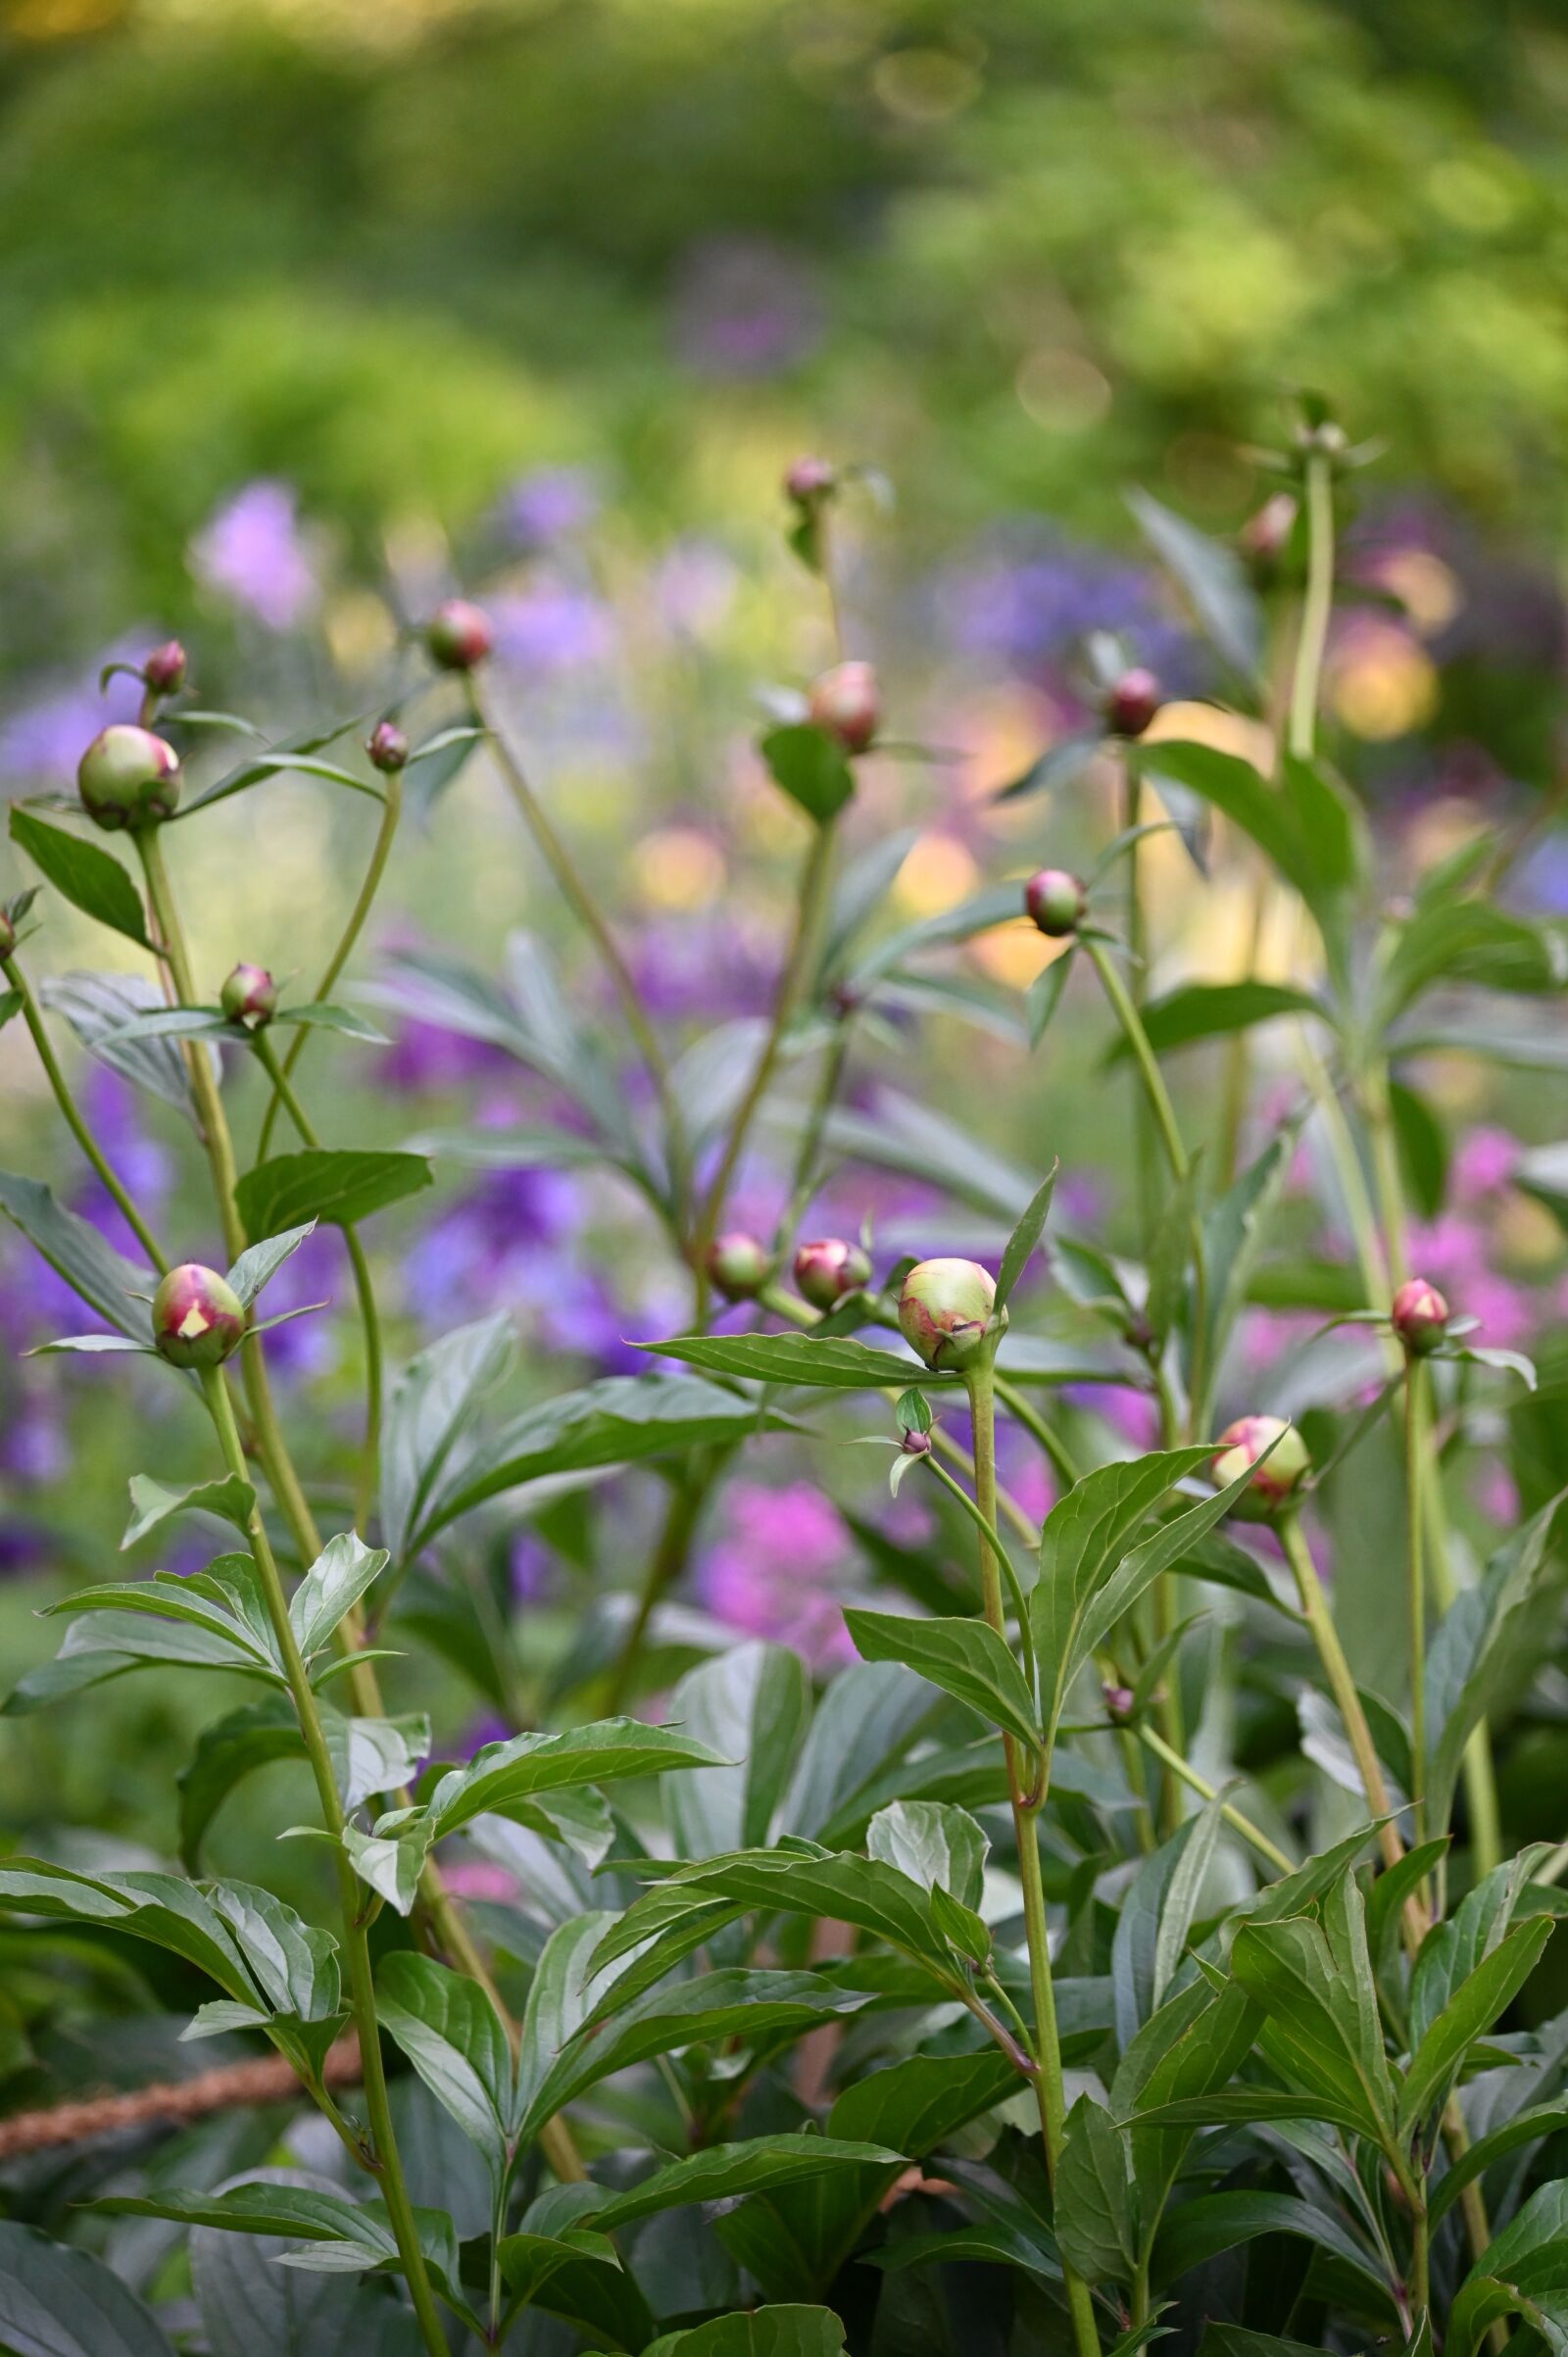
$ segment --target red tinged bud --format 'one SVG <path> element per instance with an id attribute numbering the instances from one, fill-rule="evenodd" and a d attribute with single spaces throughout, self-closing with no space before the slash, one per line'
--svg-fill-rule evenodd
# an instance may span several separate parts
<path id="1" fill-rule="evenodd" d="M 836 490 L 838 482 L 837 470 L 830 461 L 814 456 L 803 456 L 792 463 L 786 472 L 784 486 L 787 497 L 802 508 L 817 507 Z"/>
<path id="2" fill-rule="evenodd" d="M 1425 1355 L 1445 1339 L 1450 1314 L 1449 1305 L 1445 1296 L 1426 1279 L 1412 1278 L 1399 1286 L 1393 1298 L 1391 1316 L 1394 1333 L 1407 1351 L 1414 1355 Z"/>
<path id="3" fill-rule="evenodd" d="M 1296 1494 L 1310 1468 L 1311 1459 L 1298 1431 L 1283 1420 L 1272 1415 L 1254 1414 L 1236 1419 L 1223 1434 L 1209 1469 L 1215 1487 L 1226 1488 L 1250 1467 L 1257 1467 L 1251 1484 L 1232 1510 L 1243 1519 L 1268 1519 Z M 1258 1462 L 1277 1441 L 1266 1462 Z"/>
<path id="4" fill-rule="evenodd" d="M 177 756 L 164 739 L 135 724 L 118 723 L 105 728 L 89 745 L 78 765 L 77 780 L 81 803 L 95 822 L 106 829 L 137 828 L 169 817 L 178 805 L 181 775 Z"/>
<path id="5" fill-rule="evenodd" d="M 1271 496 L 1243 525 L 1238 536 L 1239 546 L 1261 579 L 1269 579 L 1285 553 L 1296 525 L 1299 505 L 1293 494 L 1282 491 Z"/>
<path id="6" fill-rule="evenodd" d="M 1135 1705 L 1135 1697 L 1132 1690 L 1124 1686 L 1107 1684 L 1102 1687 L 1102 1701 L 1107 1716 L 1115 1725 L 1127 1725 L 1131 1723 Z"/>
<path id="7" fill-rule="evenodd" d="M 904 1432 L 901 1443 L 902 1452 L 907 1456 L 923 1456 L 932 1452 L 934 1444 L 930 1433 L 911 1427 Z"/>
<path id="8" fill-rule="evenodd" d="M 247 1328 L 247 1310 L 223 1276 L 202 1264 L 188 1263 L 172 1268 L 159 1283 L 152 1304 L 153 1335 L 158 1350 L 168 1361 L 181 1368 L 216 1367 L 231 1355 L 244 1338 Z"/>
<path id="9" fill-rule="evenodd" d="M 838 741 L 850 754 L 863 753 L 873 741 L 881 720 L 880 695 L 875 671 L 869 663 L 856 661 L 842 663 L 820 675 L 811 686 L 808 698 L 808 717 L 813 724 Z"/>
<path id="10" fill-rule="evenodd" d="M 180 641 L 172 639 L 148 654 L 142 666 L 142 676 L 147 688 L 157 695 L 165 697 L 178 693 L 185 683 L 187 664 L 186 653 Z"/>
<path id="11" fill-rule="evenodd" d="M 719 1235 L 710 1248 L 707 1258 L 708 1271 L 716 1289 L 730 1301 L 754 1299 L 770 1280 L 774 1272 L 774 1257 L 760 1241 L 746 1232 L 734 1231 Z"/>
<path id="12" fill-rule="evenodd" d="M 409 746 L 406 736 L 393 722 L 383 720 L 376 727 L 368 741 L 366 749 L 370 762 L 377 770 L 388 773 L 402 770 L 409 761 Z"/>
<path id="13" fill-rule="evenodd" d="M 974 1365 L 1007 1324 L 1005 1309 L 997 1317 L 995 1281 L 979 1263 L 956 1257 L 931 1259 L 915 1266 L 905 1279 L 899 1303 L 899 1325 L 907 1343 L 933 1370 L 962 1370 Z"/>
<path id="14" fill-rule="evenodd" d="M 1027 882 L 1024 896 L 1026 913 L 1039 930 L 1051 939 L 1061 939 L 1076 932 L 1088 909 L 1087 894 L 1079 879 L 1068 871 L 1048 868 L 1037 871 Z"/>
<path id="15" fill-rule="evenodd" d="M 840 1239 L 827 1239 L 801 1243 L 794 1259 L 794 1279 L 804 1299 L 823 1312 L 830 1311 L 844 1296 L 869 1283 L 873 1269 L 868 1254 L 859 1247 Z"/>
<path id="16" fill-rule="evenodd" d="M 1110 689 L 1105 699 L 1104 717 L 1106 725 L 1113 734 L 1130 739 L 1141 737 L 1152 721 L 1163 700 L 1161 685 L 1157 677 L 1147 668 L 1133 667 L 1126 670 Z"/>
<path id="17" fill-rule="evenodd" d="M 491 622 L 482 609 L 467 601 L 453 598 L 439 605 L 425 626 L 425 642 L 428 653 L 440 668 L 465 672 L 484 661 L 491 653 L 493 641 Z"/>
<path id="18" fill-rule="evenodd" d="M 259 965 L 241 962 L 234 967 L 221 986 L 220 1002 L 223 1014 L 233 1021 L 245 1022 L 253 1028 L 259 1028 L 270 1021 L 277 1008 L 277 988 L 270 973 Z"/>

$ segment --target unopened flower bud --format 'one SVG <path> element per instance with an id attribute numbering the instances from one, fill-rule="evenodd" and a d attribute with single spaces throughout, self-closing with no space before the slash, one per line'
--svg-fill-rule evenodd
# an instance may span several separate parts
<path id="1" fill-rule="evenodd" d="M 1393 1298 L 1391 1317 L 1394 1332 L 1406 1350 L 1415 1355 L 1424 1355 L 1436 1348 L 1445 1338 L 1450 1313 L 1447 1299 L 1433 1285 L 1423 1278 L 1412 1278 L 1399 1286 Z"/>
<path id="2" fill-rule="evenodd" d="M 106 829 L 135 828 L 168 818 L 177 806 L 180 787 L 179 763 L 173 749 L 161 737 L 135 724 L 118 723 L 105 728 L 91 743 L 78 763 L 77 782 L 82 804 L 95 822 Z"/>
<path id="3" fill-rule="evenodd" d="M 366 750 L 372 765 L 382 772 L 400 771 L 406 766 L 409 756 L 409 745 L 403 731 L 390 721 L 384 719 L 376 727 L 368 741 Z"/>
<path id="4" fill-rule="evenodd" d="M 1124 1686 L 1105 1684 L 1102 1688 L 1102 1701 L 1107 1717 L 1116 1725 L 1130 1725 L 1134 1710 L 1135 1697 L 1132 1690 Z"/>
<path id="5" fill-rule="evenodd" d="M 995 1281 L 979 1263 L 956 1257 L 930 1259 L 913 1267 L 904 1281 L 899 1307 L 899 1325 L 907 1343 L 932 1369 L 961 1370 L 973 1365 L 1007 1321 L 1005 1309 L 998 1320 L 995 1305 Z"/>
<path id="6" fill-rule="evenodd" d="M 744 1231 L 731 1231 L 717 1237 L 709 1250 L 707 1265 L 714 1286 L 728 1300 L 734 1301 L 754 1299 L 769 1281 L 774 1272 L 773 1256 L 758 1239 Z"/>
<path id="7" fill-rule="evenodd" d="M 1298 504 L 1293 493 L 1282 491 L 1271 496 L 1243 525 L 1238 536 L 1240 548 L 1260 578 L 1266 580 L 1271 577 L 1286 550 L 1297 521 Z"/>
<path id="8" fill-rule="evenodd" d="M 9 914 L 4 908 L 0 908 L 0 958 L 8 958 L 15 948 L 17 937 L 16 928 Z"/>
<path id="9" fill-rule="evenodd" d="M 903 1453 L 907 1456 L 923 1456 L 931 1452 L 933 1446 L 931 1433 L 910 1427 L 903 1433 L 901 1445 Z"/>
<path id="10" fill-rule="evenodd" d="M 243 1339 L 247 1328 L 247 1310 L 225 1278 L 218 1272 L 195 1262 L 172 1267 L 159 1284 L 151 1305 L 154 1340 L 162 1356 L 181 1368 L 217 1366 L 232 1354 Z"/>
<path id="11" fill-rule="evenodd" d="M 438 606 L 426 624 L 424 634 L 427 651 L 440 668 L 459 671 L 469 670 L 490 656 L 493 640 L 490 617 L 476 605 L 461 599 L 450 599 Z"/>
<path id="12" fill-rule="evenodd" d="M 1244 1519 L 1267 1519 L 1294 1495 L 1310 1469 L 1310 1457 L 1298 1430 L 1273 1415 L 1253 1414 L 1235 1420 L 1222 1435 L 1210 1467 L 1210 1476 L 1217 1488 L 1226 1488 L 1250 1467 L 1256 1467 L 1251 1484 L 1232 1510 Z M 1265 1462 L 1259 1462 L 1277 1440 Z"/>
<path id="13" fill-rule="evenodd" d="M 1341 456 L 1348 447 L 1348 437 L 1343 425 L 1333 418 L 1325 418 L 1314 424 L 1302 423 L 1297 428 L 1296 439 L 1299 448 L 1306 452 L 1333 457 Z"/>
<path id="14" fill-rule="evenodd" d="M 1152 723 L 1161 705 L 1162 693 L 1160 681 L 1150 669 L 1136 666 L 1126 670 L 1108 691 L 1104 704 L 1105 724 L 1113 734 L 1130 739 L 1141 737 Z"/>
<path id="15" fill-rule="evenodd" d="M 806 1301 L 826 1313 L 846 1295 L 869 1283 L 872 1273 L 871 1261 L 863 1249 L 839 1238 L 803 1242 L 795 1254 L 793 1277 Z"/>
<path id="16" fill-rule="evenodd" d="M 839 664 L 819 676 L 811 686 L 808 699 L 809 721 L 835 739 L 850 753 L 865 752 L 876 735 L 881 715 L 879 689 L 875 672 L 870 663 L 855 661 Z"/>
<path id="17" fill-rule="evenodd" d="M 259 1028 L 270 1021 L 277 1008 L 277 989 L 270 972 L 257 964 L 242 962 L 234 967 L 220 987 L 220 1002 L 222 1011 L 230 1020 L 248 1023 L 253 1028 Z"/>
<path id="18" fill-rule="evenodd" d="M 820 505 L 837 487 L 838 479 L 837 470 L 830 461 L 808 454 L 794 461 L 786 471 L 784 486 L 787 497 L 801 507 L 809 508 Z"/>
<path id="19" fill-rule="evenodd" d="M 1026 912 L 1041 933 L 1057 940 L 1075 933 L 1088 909 L 1087 895 L 1081 881 L 1068 871 L 1047 868 L 1035 872 L 1026 883 L 1024 896 Z"/>
<path id="20" fill-rule="evenodd" d="M 147 688 L 159 696 L 175 695 L 185 683 L 187 664 L 186 651 L 178 640 L 172 639 L 153 651 L 145 658 L 142 667 L 142 676 Z"/>

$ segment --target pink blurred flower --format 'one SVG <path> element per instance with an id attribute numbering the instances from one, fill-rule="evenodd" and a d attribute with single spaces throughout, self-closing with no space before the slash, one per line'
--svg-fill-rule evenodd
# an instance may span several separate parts
<path id="1" fill-rule="evenodd" d="M 809 1483 L 796 1482 L 777 1488 L 738 1480 L 725 1498 L 723 1531 L 699 1567 L 698 1584 L 703 1602 L 715 1616 L 748 1635 L 772 1639 L 793 1645 L 815 1667 L 855 1658 L 843 1622 L 837 1580 L 848 1559 L 846 1533 L 836 1507 Z"/>
<path id="2" fill-rule="evenodd" d="M 298 525 L 296 491 L 283 481 L 262 478 L 245 486 L 216 512 L 190 545 L 191 567 L 201 579 L 277 632 L 294 629 L 306 618 L 319 596 L 319 583 Z"/>
<path id="3" fill-rule="evenodd" d="M 1510 1186 L 1522 1151 L 1519 1140 L 1496 1126 L 1481 1125 L 1467 1132 L 1456 1150 L 1451 1166 L 1451 1186 L 1457 1203 L 1471 1208 L 1484 1199 Z"/>

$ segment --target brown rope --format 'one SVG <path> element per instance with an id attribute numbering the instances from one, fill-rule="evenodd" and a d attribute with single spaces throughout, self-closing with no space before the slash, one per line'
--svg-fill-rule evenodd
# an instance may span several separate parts
<path id="1" fill-rule="evenodd" d="M 54 2147 L 88 2141 L 125 2129 L 152 2125 L 182 2126 L 221 2110 L 287 2101 L 303 2092 L 296 2073 L 283 2057 L 275 2055 L 203 2073 L 181 2082 L 153 2084 L 129 2093 L 72 2101 L 0 2119 L 0 2162 Z M 323 2076 L 328 2088 L 358 2084 L 362 2073 L 357 2039 L 350 2035 L 333 2045 L 326 2057 Z"/>

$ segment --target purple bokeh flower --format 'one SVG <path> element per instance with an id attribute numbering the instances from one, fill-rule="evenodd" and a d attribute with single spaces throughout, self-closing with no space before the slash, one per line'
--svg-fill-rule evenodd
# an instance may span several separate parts
<path id="1" fill-rule="evenodd" d="M 509 538 L 519 548 L 532 551 L 580 532 L 596 518 L 601 503 L 597 479 L 590 468 L 572 466 L 549 466 L 532 470 L 507 489 L 499 505 L 499 522 Z"/>
<path id="2" fill-rule="evenodd" d="M 1056 678 L 1079 643 L 1092 630 L 1123 634 L 1135 649 L 1138 661 L 1158 672 L 1168 694 L 1182 693 L 1201 679 L 1201 656 L 1190 632 L 1171 617 L 1154 570 L 1084 546 L 1069 546 L 1042 537 L 1033 528 L 1014 528 L 983 544 L 973 557 L 937 574 L 930 592 L 940 632 L 960 656 L 1002 665 L 1024 676 Z"/>
<path id="3" fill-rule="evenodd" d="M 676 340 L 682 357 L 697 372 L 719 377 L 760 377 L 778 373 L 803 360 L 820 339 L 824 310 L 814 277 L 801 257 L 767 239 L 728 236 L 701 240 L 687 256 L 676 300 Z"/>
<path id="4" fill-rule="evenodd" d="M 817 1668 L 855 1658 L 844 1623 L 838 1584 L 851 1560 L 847 1534 L 836 1508 L 813 1485 L 801 1481 L 774 1488 L 740 1478 L 724 1494 L 722 1530 L 698 1563 L 697 1585 L 702 1601 L 714 1616 L 743 1633 L 791 1645 Z"/>
<path id="5" fill-rule="evenodd" d="M 604 663 L 614 648 L 613 626 L 608 609 L 592 594 L 552 575 L 540 574 L 519 590 L 502 593 L 486 603 L 493 628 L 496 659 L 504 664 L 535 676 L 553 676 Z"/>
<path id="6" fill-rule="evenodd" d="M 305 620 L 318 601 L 320 585 L 299 526 L 297 495 L 291 486 L 277 479 L 260 478 L 243 487 L 217 510 L 190 544 L 190 564 L 198 578 L 274 631 L 293 630 Z"/>
<path id="7" fill-rule="evenodd" d="M 118 672 L 100 691 L 98 674 L 107 662 L 136 660 L 145 649 L 146 639 L 139 635 L 109 650 L 87 675 L 52 690 L 0 723 L 0 778 L 21 788 L 72 787 L 82 752 L 101 729 L 114 722 L 134 721 L 142 693 L 136 680 Z"/>

